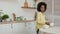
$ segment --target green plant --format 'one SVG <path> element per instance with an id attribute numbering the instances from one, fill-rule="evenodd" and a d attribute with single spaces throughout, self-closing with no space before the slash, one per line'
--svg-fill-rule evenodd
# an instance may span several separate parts
<path id="1" fill-rule="evenodd" d="M 8 15 L 4 15 L 3 14 L 2 19 L 5 20 L 10 17 Z"/>

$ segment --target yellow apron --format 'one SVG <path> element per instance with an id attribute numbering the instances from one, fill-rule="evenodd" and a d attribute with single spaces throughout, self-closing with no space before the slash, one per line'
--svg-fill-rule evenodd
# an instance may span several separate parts
<path id="1" fill-rule="evenodd" d="M 42 28 L 43 28 L 43 27 L 45 23 L 45 18 L 44 14 L 43 14 L 40 12 L 37 13 L 36 22 L 36 30 Z"/>

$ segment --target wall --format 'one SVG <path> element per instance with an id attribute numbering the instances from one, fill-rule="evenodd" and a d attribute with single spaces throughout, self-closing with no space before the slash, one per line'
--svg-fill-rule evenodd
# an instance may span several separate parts
<path id="1" fill-rule="evenodd" d="M 20 8 L 23 6 L 24 2 L 24 0 L 0 0 L 0 10 L 4 10 L 1 12 L 3 12 L 9 15 L 10 19 L 14 18 L 12 17 L 12 13 L 15 13 L 17 17 L 19 16 L 23 16 L 27 18 L 28 19 L 34 19 L 34 11 L 35 13 L 36 9 L 26 9 Z M 48 7 L 47 6 L 46 16 L 52 23 L 52 19 L 50 19 L 52 16 L 52 0 L 48 1 L 44 0 L 38 0 L 38 2 L 36 3 L 43 1 L 47 3 Z M 28 0 L 29 4 L 29 6 L 33 7 L 31 6 L 33 6 L 33 1 L 32 0 Z M 48 17 L 49 17 L 50 18 L 48 18 Z"/>
<path id="2" fill-rule="evenodd" d="M 32 9 L 34 10 L 30 9 L 24 9 L 20 8 L 23 6 L 24 1 L 22 0 L 17 1 L 19 0 L 0 0 L 0 10 L 4 10 L 1 12 L 5 12 L 4 13 L 9 15 L 10 18 L 14 18 L 12 17 L 12 13 L 15 13 L 17 17 L 19 16 L 23 16 L 27 18 L 28 19 L 29 17 L 29 19 L 33 18 L 34 12 L 36 10 Z M 29 4 L 31 1 L 32 0 L 29 0 Z M 31 2 L 31 4 L 32 4 L 32 3 Z"/>
<path id="3" fill-rule="evenodd" d="M 55 0 L 54 3 L 54 21 L 55 25 L 59 26 L 58 25 L 60 26 L 60 0 Z"/>

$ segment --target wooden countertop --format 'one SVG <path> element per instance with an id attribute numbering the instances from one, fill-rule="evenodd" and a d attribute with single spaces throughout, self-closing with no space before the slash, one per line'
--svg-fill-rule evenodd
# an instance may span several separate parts
<path id="1" fill-rule="evenodd" d="M 17 23 L 23 23 L 34 22 L 34 20 L 25 20 L 21 21 L 10 21 L 4 22 L 0 22 L 0 24 L 6 24 Z"/>

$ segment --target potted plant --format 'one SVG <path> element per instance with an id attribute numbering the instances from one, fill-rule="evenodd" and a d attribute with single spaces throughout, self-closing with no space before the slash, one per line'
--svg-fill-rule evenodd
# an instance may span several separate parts
<path id="1" fill-rule="evenodd" d="M 2 20 L 6 21 L 7 18 L 8 20 L 9 16 L 5 14 L 5 15 L 2 16 Z"/>

